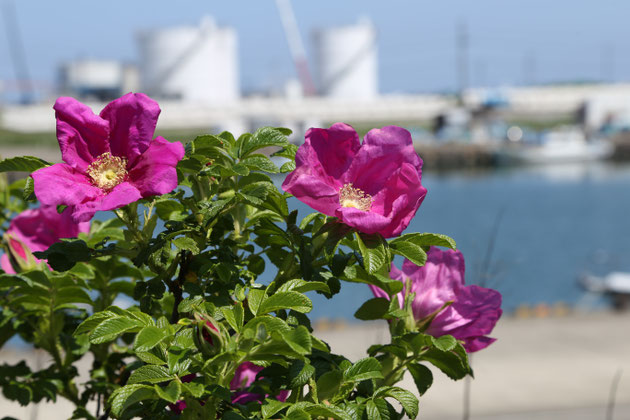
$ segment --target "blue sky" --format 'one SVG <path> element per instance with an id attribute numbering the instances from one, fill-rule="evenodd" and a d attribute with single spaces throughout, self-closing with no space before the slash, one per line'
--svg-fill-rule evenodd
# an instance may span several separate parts
<path id="1" fill-rule="evenodd" d="M 455 56 L 455 27 L 459 21 L 466 20 L 470 38 L 470 80 L 472 85 L 498 86 L 525 83 L 524 60 L 536 63 L 529 79 L 544 83 L 566 80 L 590 80 L 599 79 L 630 80 L 630 26 L 626 23 L 630 12 L 630 3 L 626 0 L 588 1 L 580 0 L 475 0 L 444 0 L 438 1 L 386 0 L 293 0 L 295 12 L 308 50 L 313 28 L 353 23 L 361 16 L 369 16 L 378 28 L 380 87 L 381 92 L 419 92 L 453 90 L 456 85 Z M 213 15 L 220 24 L 233 26 L 238 31 L 241 80 L 244 90 L 279 86 L 285 78 L 295 75 L 291 59 L 274 0 L 202 0 L 111 0 L 98 2 L 81 0 L 15 0 L 29 67 L 34 79 L 50 84 L 54 80 L 57 66 L 61 61 L 81 57 L 122 59 L 134 62 L 137 53 L 135 35 L 138 30 L 180 24 L 196 24 L 203 15 Z M 0 32 L 0 80 L 11 80 L 13 74 L 3 20 Z"/>

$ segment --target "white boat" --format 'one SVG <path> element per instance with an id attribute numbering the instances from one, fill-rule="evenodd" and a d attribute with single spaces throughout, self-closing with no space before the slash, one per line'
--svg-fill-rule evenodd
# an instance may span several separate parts
<path id="1" fill-rule="evenodd" d="M 604 294 L 611 298 L 614 308 L 620 310 L 630 309 L 630 273 L 626 272 L 612 272 L 603 277 L 588 275 L 583 276 L 579 281 L 580 285 L 586 290 L 593 293 Z"/>
<path id="2" fill-rule="evenodd" d="M 552 164 L 550 163 L 583 162 L 600 160 L 610 157 L 614 151 L 614 147 L 610 142 L 600 139 L 587 139 L 582 130 L 576 127 L 567 127 L 562 129 L 546 132 L 535 142 L 526 142 L 518 141 L 507 144 L 497 150 L 497 158 L 500 163 Z"/>

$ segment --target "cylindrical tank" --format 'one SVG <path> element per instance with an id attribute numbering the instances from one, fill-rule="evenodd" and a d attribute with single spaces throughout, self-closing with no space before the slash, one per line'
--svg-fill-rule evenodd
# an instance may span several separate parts
<path id="1" fill-rule="evenodd" d="M 235 101 L 239 96 L 237 41 L 236 32 L 231 28 L 217 26 L 211 18 L 204 18 L 199 26 L 184 26 L 143 32 L 139 34 L 140 60 L 140 75 L 142 90 L 147 93 L 156 97 L 178 99 L 184 101 L 214 104 Z"/>
<path id="2" fill-rule="evenodd" d="M 317 67 L 317 81 L 320 94 L 331 97 L 354 99 L 370 99 L 378 96 L 378 77 L 376 31 L 374 25 L 367 19 L 360 19 L 357 24 L 317 30 L 314 34 L 314 42 Z"/>

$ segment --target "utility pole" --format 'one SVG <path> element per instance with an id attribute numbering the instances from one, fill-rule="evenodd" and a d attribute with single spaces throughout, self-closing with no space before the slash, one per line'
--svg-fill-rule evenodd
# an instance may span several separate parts
<path id="1" fill-rule="evenodd" d="M 457 24 L 456 31 L 456 43 L 457 65 L 457 88 L 460 101 L 463 99 L 463 94 L 469 83 L 468 77 L 469 75 L 469 55 L 468 51 L 469 45 L 469 39 L 468 28 L 466 22 L 462 20 Z"/>
<path id="2" fill-rule="evenodd" d="M 35 99 L 34 90 L 27 64 L 25 51 L 20 34 L 15 6 L 13 0 L 5 0 L 1 3 L 2 7 L 2 14 L 4 18 L 10 52 L 14 69 L 17 86 L 21 96 L 20 100 L 22 104 L 28 104 L 33 103 Z"/>

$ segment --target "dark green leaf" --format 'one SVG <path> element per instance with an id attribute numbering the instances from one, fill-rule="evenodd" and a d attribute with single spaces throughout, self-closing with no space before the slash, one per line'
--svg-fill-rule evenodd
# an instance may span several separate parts
<path id="1" fill-rule="evenodd" d="M 303 313 L 311 312 L 312 307 L 312 303 L 308 297 L 301 293 L 293 291 L 283 292 L 277 293 L 269 297 L 262 302 L 258 310 L 258 314 L 264 314 L 282 309 L 291 309 Z"/>
<path id="2" fill-rule="evenodd" d="M 23 172 L 29 172 L 29 173 L 41 168 L 46 167 L 51 165 L 51 163 L 37 157 L 29 156 L 22 156 L 6 159 L 0 161 L 0 172 L 16 171 Z"/>
<path id="3" fill-rule="evenodd" d="M 191 238 L 187 237 L 180 237 L 175 239 L 171 242 L 178 248 L 184 250 L 190 251 L 194 254 L 198 254 L 200 252 L 196 242 Z"/>
<path id="4" fill-rule="evenodd" d="M 412 376 L 418 390 L 419 395 L 421 396 L 429 389 L 433 382 L 433 376 L 431 370 L 425 366 L 421 364 L 411 364 L 407 366 L 407 367 Z"/>
<path id="5" fill-rule="evenodd" d="M 388 299 L 382 298 L 373 298 L 362 304 L 362 306 L 355 312 L 354 316 L 358 319 L 363 320 L 370 320 L 383 319 L 389 310 L 390 302 Z"/>
<path id="6" fill-rule="evenodd" d="M 120 417 L 123 412 L 129 407 L 135 403 L 144 400 L 157 398 L 154 390 L 151 386 L 138 384 L 133 384 L 131 385 L 126 385 L 114 391 L 109 400 L 112 414 L 117 417 Z"/>
<path id="7" fill-rule="evenodd" d="M 142 327 L 142 323 L 135 319 L 121 316 L 116 316 L 118 317 L 109 318 L 98 324 L 90 335 L 90 343 L 97 344 L 104 343 L 113 340 L 121 334 L 130 330 L 137 328 Z"/>
<path id="8" fill-rule="evenodd" d="M 168 330 L 163 329 L 155 326 L 147 326 L 142 329 L 136 336 L 134 343 L 134 350 L 138 352 L 146 352 L 150 350 L 166 338 L 169 334 Z"/>
<path id="9" fill-rule="evenodd" d="M 383 378 L 381 365 L 376 358 L 368 357 L 358 361 L 344 372 L 344 378 L 346 382 L 357 382 L 369 379 L 378 379 Z"/>
<path id="10" fill-rule="evenodd" d="M 154 384 L 168 381 L 174 378 L 174 374 L 169 374 L 167 368 L 163 366 L 151 365 L 144 365 L 133 371 L 129 378 L 128 383 L 133 384 L 144 382 Z"/>
<path id="11" fill-rule="evenodd" d="M 173 404 L 177 402 L 180 398 L 181 394 L 181 385 L 179 381 L 175 380 L 169 383 L 164 389 L 157 385 L 154 385 L 154 389 L 159 398 L 163 399 Z"/>
<path id="12" fill-rule="evenodd" d="M 358 245 L 363 261 L 363 265 L 369 274 L 376 273 L 384 264 L 389 263 L 389 258 L 387 248 L 387 242 L 383 239 L 381 235 L 377 234 L 370 235 L 361 233 L 356 233 L 356 237 Z"/>

